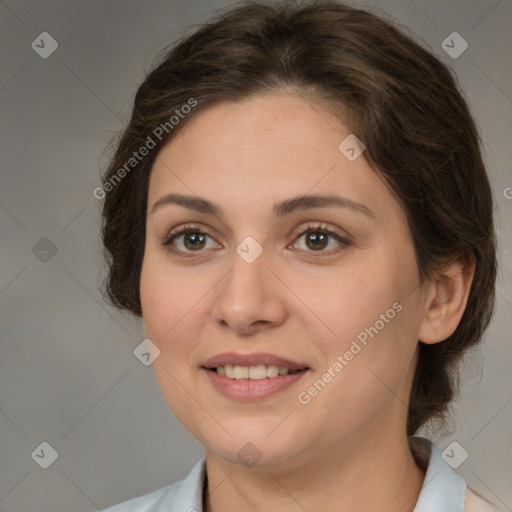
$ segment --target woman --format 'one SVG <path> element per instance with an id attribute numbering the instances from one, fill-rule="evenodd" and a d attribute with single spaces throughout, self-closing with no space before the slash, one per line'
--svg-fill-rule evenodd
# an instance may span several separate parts
<path id="1" fill-rule="evenodd" d="M 109 260 L 107 294 L 113 304 L 143 318 L 154 369 L 165 399 L 184 427 L 205 446 L 205 454 L 185 480 L 114 507 L 108 511 L 198 511 L 253 510 L 469 512 L 497 510 L 468 489 L 463 479 L 453 472 L 430 441 L 413 435 L 424 425 L 443 416 L 454 393 L 452 376 L 464 351 L 479 342 L 493 312 L 496 269 L 493 198 L 482 160 L 476 126 L 450 72 L 440 61 L 386 21 L 370 13 L 334 2 L 259 4 L 238 6 L 174 46 L 138 89 L 131 120 L 104 177 L 103 240 Z"/>

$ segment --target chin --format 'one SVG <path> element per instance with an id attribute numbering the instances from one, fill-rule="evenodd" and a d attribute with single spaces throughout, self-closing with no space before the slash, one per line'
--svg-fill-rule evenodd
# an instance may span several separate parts
<path id="1" fill-rule="evenodd" d="M 240 465 L 241 467 L 267 469 L 285 465 L 294 459 L 298 455 L 292 449 L 292 447 L 280 446 L 276 446 L 264 441 L 254 443 L 251 441 L 236 441 L 226 446 L 215 446 L 215 453 L 223 458 L 230 463 Z"/>
<path id="2" fill-rule="evenodd" d="M 225 427 L 228 431 L 232 433 L 232 437 L 227 434 L 211 437 L 211 430 L 194 437 L 207 449 L 231 463 L 247 467 L 268 468 L 285 465 L 296 459 L 305 448 L 304 432 L 295 434 L 284 428 L 284 426 L 276 428 L 282 418 L 278 421 L 266 421 L 246 429 L 239 425 L 235 428 L 235 423 Z"/>

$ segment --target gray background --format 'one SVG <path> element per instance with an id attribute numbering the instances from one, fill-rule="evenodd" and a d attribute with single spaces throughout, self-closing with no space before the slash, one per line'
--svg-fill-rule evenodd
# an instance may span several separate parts
<path id="1" fill-rule="evenodd" d="M 143 365 L 132 352 L 144 338 L 143 324 L 106 306 L 98 288 L 102 260 L 99 243 L 99 201 L 92 194 L 109 154 L 104 150 L 129 115 L 134 94 L 157 51 L 176 39 L 189 26 L 200 23 L 230 3 L 219 0 L 157 1 L 47 1 L 1 0 L 0 5 L 0 40 L 1 170 L 0 193 L 0 511 L 70 512 L 99 510 L 183 478 L 202 455 L 202 448 L 178 423 L 159 392 L 151 367 Z M 512 379 L 510 375 L 512 316 L 511 242 L 512 196 L 511 150 L 512 78 L 510 63 L 512 0 L 396 0 L 384 2 L 358 2 L 386 13 L 407 27 L 440 58 L 455 69 L 482 132 L 488 168 L 496 198 L 501 267 L 496 315 L 481 347 L 468 358 L 461 396 L 454 406 L 453 432 L 444 437 L 429 434 L 442 451 L 455 440 L 470 454 L 458 470 L 470 486 L 505 510 L 512 508 Z M 461 34 L 470 46 L 457 60 L 450 57 L 440 45 L 453 30 Z M 56 461 L 44 470 L 30 454 L 45 440 L 59 453 Z M 45 30 L 58 42 L 58 49 L 45 60 L 30 45 Z"/>

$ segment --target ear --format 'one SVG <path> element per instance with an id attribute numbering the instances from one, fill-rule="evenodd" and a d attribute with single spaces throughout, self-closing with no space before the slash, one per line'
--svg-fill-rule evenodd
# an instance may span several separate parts
<path id="1" fill-rule="evenodd" d="M 466 254 L 461 256 L 454 262 L 444 267 L 437 273 L 435 278 L 431 283 L 426 297 L 424 318 L 421 324 L 418 337 L 423 343 L 434 344 L 446 339 L 454 333 L 463 315 L 468 299 L 475 270 L 475 262 L 472 256 Z"/>

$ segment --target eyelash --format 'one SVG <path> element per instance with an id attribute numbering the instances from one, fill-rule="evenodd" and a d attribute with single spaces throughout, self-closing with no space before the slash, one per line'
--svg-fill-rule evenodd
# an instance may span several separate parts
<path id="1" fill-rule="evenodd" d="M 305 251 L 317 257 L 325 257 L 337 254 L 350 245 L 350 241 L 349 240 L 330 230 L 325 225 L 309 225 L 294 237 L 294 245 L 302 236 L 311 232 L 325 234 L 339 242 L 342 247 L 337 249 L 328 251 L 323 250 L 319 251 Z M 201 250 L 195 251 L 184 251 L 180 249 L 176 249 L 173 245 L 174 240 L 181 236 L 191 233 L 205 235 L 211 238 L 209 234 L 200 229 L 198 225 L 185 225 L 177 231 L 172 232 L 163 240 L 162 245 L 168 250 L 173 253 L 186 257 L 194 257 L 195 253 L 205 252 Z"/>

